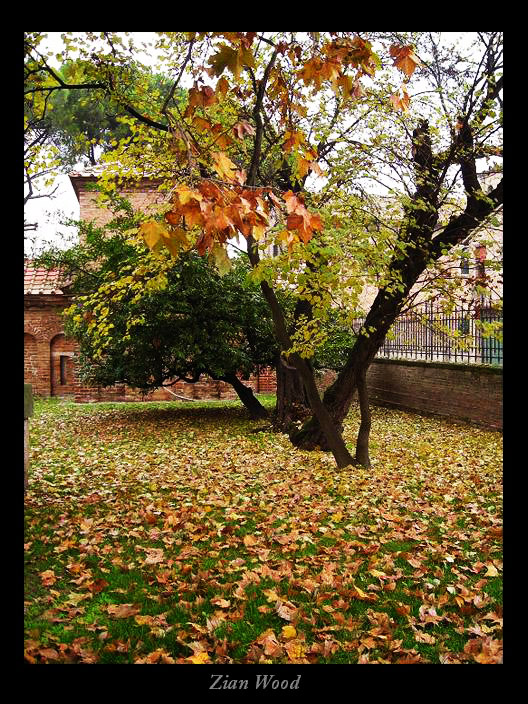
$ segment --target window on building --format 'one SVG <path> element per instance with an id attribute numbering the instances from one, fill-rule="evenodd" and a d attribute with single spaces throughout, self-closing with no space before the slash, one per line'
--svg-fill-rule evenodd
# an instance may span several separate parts
<path id="1" fill-rule="evenodd" d="M 62 385 L 66 385 L 67 383 L 67 361 L 68 357 L 65 355 L 61 355 L 60 358 L 60 384 Z"/>

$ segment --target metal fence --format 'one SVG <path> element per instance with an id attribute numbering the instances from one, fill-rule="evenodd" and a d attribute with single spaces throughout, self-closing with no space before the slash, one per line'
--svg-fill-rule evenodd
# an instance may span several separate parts
<path id="1" fill-rule="evenodd" d="M 456 363 L 478 363 L 502 366 L 503 360 L 502 340 L 497 336 L 484 335 L 481 323 L 502 323 L 502 311 L 484 305 L 478 310 L 460 307 L 450 312 L 443 311 L 431 303 L 427 303 L 399 317 L 392 327 L 377 355 L 378 357 L 414 359 Z"/>

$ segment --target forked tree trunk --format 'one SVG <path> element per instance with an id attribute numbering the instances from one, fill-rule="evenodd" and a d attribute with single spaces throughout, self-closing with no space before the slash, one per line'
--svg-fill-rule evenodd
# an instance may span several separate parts
<path id="1" fill-rule="evenodd" d="M 371 331 L 369 336 L 360 335 L 350 353 L 346 364 L 334 382 L 324 393 L 323 403 L 337 427 L 341 429 L 360 384 L 363 388 L 362 397 L 367 399 L 366 403 L 360 402 L 363 430 L 357 442 L 361 441 L 362 448 L 356 448 L 356 458 L 359 462 L 359 456 L 366 458 L 364 444 L 370 429 L 370 413 L 366 388 L 366 374 L 371 363 L 382 344 L 389 329 L 399 313 L 404 295 L 388 297 L 380 291 L 363 326 Z M 318 445 L 325 450 L 329 449 L 325 442 L 325 435 L 316 417 L 313 416 L 297 431 L 291 435 L 292 443 L 297 447 L 310 450 Z"/>

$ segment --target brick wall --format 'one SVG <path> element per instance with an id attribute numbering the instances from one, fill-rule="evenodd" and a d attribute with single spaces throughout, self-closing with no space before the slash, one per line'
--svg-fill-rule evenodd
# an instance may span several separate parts
<path id="1" fill-rule="evenodd" d="M 72 180 L 79 201 L 80 209 L 80 218 L 84 220 L 94 220 L 100 226 L 104 225 L 114 217 L 111 211 L 98 205 L 96 201 L 98 194 L 96 191 L 88 190 L 87 186 L 96 182 L 95 177 L 77 177 Z M 155 185 L 150 181 L 145 181 L 136 187 L 126 187 L 120 190 L 120 194 L 129 200 L 135 209 L 139 209 L 145 212 L 155 212 L 157 204 L 166 201 L 166 196 L 156 191 Z"/>
<path id="2" fill-rule="evenodd" d="M 139 390 L 122 385 L 103 388 L 78 385 L 76 389 L 75 402 L 126 401 L 171 401 L 188 399 L 193 400 L 236 400 L 238 396 L 231 385 L 222 381 L 216 381 L 203 374 L 198 382 L 191 384 L 183 381 L 179 381 L 169 387 L 158 388 L 151 392 L 144 394 Z M 273 369 L 260 369 L 258 375 L 252 375 L 249 380 L 242 380 L 244 384 L 251 387 L 255 393 L 275 393 L 276 388 L 275 373 Z"/>
<path id="3" fill-rule="evenodd" d="M 477 365 L 442 363 L 407 360 L 376 359 L 370 366 L 367 377 L 371 405 L 389 406 L 418 412 L 429 413 L 472 422 L 493 429 L 502 429 L 502 368 Z M 336 376 L 332 373 L 327 373 L 320 383 L 321 388 L 326 388 Z"/>

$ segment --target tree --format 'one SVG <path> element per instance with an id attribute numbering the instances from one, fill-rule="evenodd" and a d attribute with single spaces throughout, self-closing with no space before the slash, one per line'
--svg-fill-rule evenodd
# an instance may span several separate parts
<path id="1" fill-rule="evenodd" d="M 101 154 L 112 150 L 120 140 L 124 144 L 134 138 L 129 126 L 122 118 L 126 112 L 105 91 L 67 89 L 54 92 L 50 97 L 46 120 L 49 126 L 49 142 L 57 148 L 61 164 L 66 168 L 71 168 L 82 160 L 93 166 L 97 164 Z M 136 84 L 143 81 L 153 104 L 160 101 L 161 95 L 170 88 L 170 81 L 161 75 L 152 73 L 132 63 L 130 67 L 131 80 Z M 72 61 L 63 65 L 57 72 L 66 83 L 83 78 L 84 67 L 82 62 Z M 184 92 L 178 91 L 179 96 Z"/>
<path id="2" fill-rule="evenodd" d="M 195 384 L 203 374 L 231 384 L 252 417 L 267 418 L 267 411 L 240 378 L 246 379 L 260 367 L 274 364 L 277 354 L 277 346 L 272 331 L 269 312 L 256 284 L 247 281 L 248 266 L 240 257 L 236 260 L 228 273 L 221 277 L 211 263 L 193 251 L 183 252 L 176 260 L 163 252 L 154 255 L 143 247 L 130 244 L 126 233 L 138 218 L 125 198 L 113 197 L 116 217 L 104 228 L 97 228 L 92 223 L 79 222 L 82 243 L 66 251 L 52 249 L 40 255 L 37 262 L 49 268 L 58 266 L 71 282 L 70 289 L 76 300 L 66 312 L 66 333 L 79 342 L 79 366 L 81 378 L 89 384 L 103 386 L 124 383 L 144 391 L 171 386 L 180 380 Z M 121 286 L 116 283 L 124 280 L 129 285 Z M 99 334 L 103 329 L 106 333 L 103 340 Z"/>
<path id="3" fill-rule="evenodd" d="M 198 33 L 159 33 L 158 49 L 164 53 L 176 79 L 157 114 L 137 110 L 120 77 L 126 53 L 113 34 L 104 34 L 110 48 L 95 55 L 94 73 L 136 121 L 133 125 L 141 147 L 116 148 L 106 178 L 129 178 L 146 170 L 162 176 L 168 195 L 165 212 L 141 225 L 138 232 L 150 248 L 167 247 L 175 257 L 182 243 L 223 262 L 228 241 L 241 235 L 246 239 L 248 256 L 269 306 L 285 364 L 299 374 L 314 417 L 291 437 L 297 446 L 330 448 L 339 468 L 355 463 L 368 464 L 370 417 L 366 381 L 368 367 L 414 287 L 442 257 L 480 227 L 502 203 L 502 182 L 485 193 L 477 173 L 477 160 L 501 156 L 502 33 L 475 33 L 474 47 L 461 54 L 444 43 L 437 33 Z M 378 292 L 337 379 L 321 399 L 315 383 L 313 361 L 325 323 L 334 313 L 333 283 L 348 302 L 348 325 L 360 307 L 360 294 L 365 283 L 375 285 Z M 347 449 L 339 429 L 357 390 L 362 416 L 354 458 Z M 382 184 L 392 203 L 382 218 L 380 237 L 374 237 L 367 224 L 379 218 L 368 182 Z M 277 293 L 285 287 L 297 296 L 293 322 L 289 321 Z M 185 109 L 172 99 L 184 73 L 193 81 Z M 285 262 L 289 257 L 293 280 L 284 281 Z M 325 178 L 319 188 L 314 188 L 314 176 Z M 89 56 L 86 41 L 80 51 Z"/>

